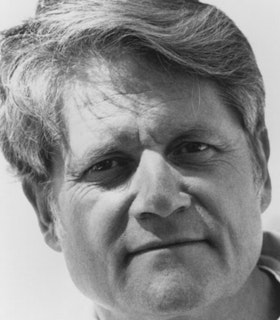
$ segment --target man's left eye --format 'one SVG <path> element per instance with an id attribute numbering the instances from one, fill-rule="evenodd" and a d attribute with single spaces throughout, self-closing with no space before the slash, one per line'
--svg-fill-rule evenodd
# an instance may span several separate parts
<path id="1" fill-rule="evenodd" d="M 214 147 L 208 144 L 200 142 L 187 142 L 189 141 L 181 143 L 175 147 L 169 155 L 170 160 L 179 166 L 182 165 L 182 166 L 189 165 L 198 165 L 204 163 L 212 157 L 214 153 Z"/>
<path id="2" fill-rule="evenodd" d="M 178 155 L 188 153 L 196 153 L 205 151 L 209 149 L 210 147 L 209 145 L 204 143 L 198 142 L 186 142 L 188 143 L 184 143 L 178 146 L 173 152 L 174 155 Z"/>

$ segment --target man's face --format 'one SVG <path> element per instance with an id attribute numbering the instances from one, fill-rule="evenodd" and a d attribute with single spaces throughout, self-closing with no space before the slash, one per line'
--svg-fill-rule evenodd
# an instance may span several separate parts
<path id="1" fill-rule="evenodd" d="M 177 315 L 199 309 L 237 292 L 249 277 L 256 264 L 261 248 L 260 197 L 254 183 L 253 170 L 250 153 L 245 134 L 236 115 L 221 100 L 214 85 L 209 82 L 193 80 L 185 76 L 148 70 L 142 64 L 130 60 L 120 71 L 118 76 L 107 73 L 103 65 L 103 81 L 90 80 L 91 76 L 78 78 L 64 93 L 64 113 L 70 148 L 56 161 L 54 186 L 57 202 L 59 219 L 65 231 L 60 241 L 72 277 L 77 286 L 89 297 L 108 310 L 129 315 L 129 319 L 139 319 L 140 314 L 159 316 L 161 320 L 166 315 Z"/>

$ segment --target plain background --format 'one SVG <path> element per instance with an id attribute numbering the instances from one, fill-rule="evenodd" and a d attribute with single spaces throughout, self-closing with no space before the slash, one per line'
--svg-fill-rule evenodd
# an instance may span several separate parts
<path id="1" fill-rule="evenodd" d="M 7 170 L 8 166 L 0 155 L 0 320 L 83 320 L 87 312 L 88 301 L 76 290 L 69 277 L 65 267 L 62 254 L 54 252 L 46 246 L 41 236 L 35 216 L 31 207 L 23 195 L 19 184 Z M 237 24 L 248 38 L 253 47 L 266 84 L 267 98 L 267 125 L 269 129 L 272 153 L 269 165 L 273 184 L 273 200 L 271 205 L 264 215 L 264 228 L 267 229 L 280 231 L 280 217 L 277 200 L 280 195 L 280 149 L 279 141 L 280 131 L 279 127 L 280 119 L 279 103 L 280 91 L 279 83 L 280 69 L 280 2 L 276 0 L 261 1 L 257 0 L 209 0 L 209 3 L 216 5 L 225 11 Z M 0 30 L 8 28 L 33 15 L 36 7 L 36 0 L 0 0 Z"/>

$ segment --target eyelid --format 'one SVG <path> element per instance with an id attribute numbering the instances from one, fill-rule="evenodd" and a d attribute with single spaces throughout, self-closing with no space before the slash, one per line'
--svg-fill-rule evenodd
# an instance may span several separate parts
<path id="1" fill-rule="evenodd" d="M 115 156 L 110 155 L 103 158 L 91 165 L 88 169 L 84 170 L 80 178 L 80 181 L 86 180 L 87 176 L 91 174 L 92 170 L 92 174 L 96 174 L 96 177 L 108 174 L 109 172 L 114 170 L 127 171 L 131 171 L 131 164 L 133 161 L 130 157 L 123 155 L 113 155 Z M 94 167 L 102 164 L 102 162 L 106 162 L 107 161 L 114 161 L 119 162 L 119 164 L 122 162 L 123 165 L 118 165 L 114 166 L 111 168 L 103 170 L 98 170 L 94 171 L 93 169 Z"/>
<path id="2" fill-rule="evenodd" d="M 175 150 L 180 148 L 183 147 L 190 145 L 204 145 L 210 148 L 215 148 L 215 146 L 213 144 L 202 141 L 198 139 L 193 139 L 183 138 L 170 145 L 167 151 L 169 151 L 166 153 L 171 153 Z"/>
<path id="3" fill-rule="evenodd" d="M 119 158 L 115 159 L 117 158 L 108 158 L 110 159 L 106 159 L 98 162 L 92 166 L 89 170 L 92 171 L 92 170 L 97 172 L 102 171 L 103 171 L 102 169 L 100 170 L 99 171 L 97 167 L 101 165 L 102 164 L 106 165 L 106 162 L 110 162 L 111 160 L 112 168 L 116 167 L 112 164 L 115 162 L 115 163 L 120 162 L 116 160 L 118 159 L 119 161 Z M 96 169 L 95 171 L 94 168 L 96 168 Z"/>
<path id="4" fill-rule="evenodd" d="M 185 145 L 189 145 L 187 144 L 192 145 L 190 144 L 196 145 L 194 144 L 199 145 L 204 145 L 210 147 L 214 147 L 210 144 L 202 141 L 194 140 L 189 140 L 191 141 L 187 140 L 188 141 L 184 140 L 182 141 L 179 143 L 178 143 L 177 147 L 183 146 Z"/>
<path id="5" fill-rule="evenodd" d="M 114 151 L 101 155 L 95 156 L 90 159 L 87 160 L 74 163 L 69 166 L 66 174 L 69 178 L 68 181 L 82 182 L 86 174 L 90 171 L 92 167 L 102 162 L 107 160 L 121 158 L 126 159 L 129 161 L 134 161 L 128 155 L 121 152 L 118 152 Z"/>
<path id="6" fill-rule="evenodd" d="M 175 146 L 170 151 L 168 155 L 169 160 L 177 166 L 190 166 L 195 165 L 197 166 L 208 163 L 213 157 L 217 156 L 220 151 L 217 147 L 210 144 L 198 141 L 192 141 L 183 139 L 183 140 Z M 206 147 L 201 150 L 187 150 L 189 144 L 193 144 L 202 145 Z M 183 149 L 186 148 L 186 150 Z"/>
<path id="7" fill-rule="evenodd" d="M 218 136 L 214 136 L 210 134 L 209 135 L 201 134 L 189 134 L 180 137 L 174 140 L 169 145 L 166 151 L 166 154 L 171 154 L 174 149 L 179 147 L 183 144 L 192 143 L 199 143 L 204 144 L 212 148 L 218 152 L 225 152 L 230 150 L 231 149 L 230 142 L 225 140 Z"/>

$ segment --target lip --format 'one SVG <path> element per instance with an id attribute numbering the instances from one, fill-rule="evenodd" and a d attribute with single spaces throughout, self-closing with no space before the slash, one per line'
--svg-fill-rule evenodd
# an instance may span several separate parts
<path id="1" fill-rule="evenodd" d="M 186 239 L 188 240 L 183 239 L 185 240 L 180 240 L 168 242 L 167 243 L 161 242 L 151 242 L 147 244 L 143 245 L 140 246 L 131 251 L 129 255 L 134 256 L 142 254 L 153 251 L 165 249 L 174 248 L 193 245 L 205 242 L 207 240 L 203 239 L 195 240 Z"/>

